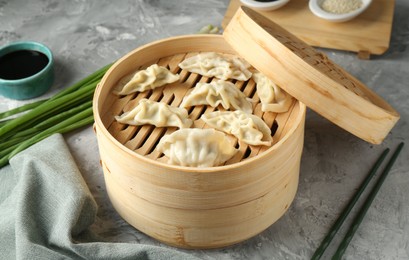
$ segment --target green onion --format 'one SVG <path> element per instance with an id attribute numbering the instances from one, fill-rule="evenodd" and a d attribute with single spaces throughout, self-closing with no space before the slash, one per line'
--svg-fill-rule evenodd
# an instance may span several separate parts
<path id="1" fill-rule="evenodd" d="M 39 120 L 37 119 L 48 115 L 62 106 L 66 106 L 73 103 L 79 99 L 87 97 L 92 97 L 94 91 L 97 84 L 91 84 L 86 86 L 75 91 L 55 99 L 51 99 L 47 102 L 40 105 L 29 112 L 9 122 L 0 128 L 0 138 L 6 134 L 6 133 L 10 132 L 16 128 L 27 122 L 31 120 Z"/>
<path id="2" fill-rule="evenodd" d="M 3 119 L 19 113 L 24 112 L 30 110 L 47 101 L 48 100 L 41 100 L 32 103 L 26 104 L 16 108 L 0 113 L 0 119 Z"/>
<path id="3" fill-rule="evenodd" d="M 94 93 L 96 87 L 106 72 L 112 64 L 109 64 L 76 83 L 65 89 L 48 99 L 34 102 L 11 110 L 0 113 L 0 131 L 0 167 L 6 165 L 11 158 L 20 152 L 32 145 L 55 133 L 66 133 L 87 125 L 93 124 L 94 119 L 92 113 L 92 100 Z M 25 113 L 18 115 L 23 112 Z"/>
<path id="4" fill-rule="evenodd" d="M 85 118 L 92 116 L 92 107 L 91 107 L 57 124 L 52 127 L 51 127 L 44 131 L 23 142 L 9 155 L 9 159 L 19 152 L 30 146 L 35 143 L 45 138 L 54 133 L 59 133 L 60 129 L 63 129 Z"/>
<path id="5" fill-rule="evenodd" d="M 9 121 L 12 119 L 8 119 L 0 121 L 0 128 L 4 125 Z"/>
<path id="6" fill-rule="evenodd" d="M 86 125 L 93 123 L 92 106 L 83 111 L 47 129 L 22 142 L 9 153 L 0 159 L 0 168 L 7 164 L 10 159 L 20 152 L 24 150 L 34 144 L 56 133 L 65 133 L 79 128 Z"/>
<path id="7" fill-rule="evenodd" d="M 19 143 L 18 143 L 11 145 L 5 149 L 1 150 L 0 154 L 0 158 L 7 157 L 8 157 L 8 156 L 14 149 L 18 147 Z"/>
<path id="8" fill-rule="evenodd" d="M 102 77 L 112 64 L 109 64 L 100 69 L 87 77 L 83 79 L 71 86 L 61 91 L 51 98 L 51 99 L 55 99 L 63 96 L 77 90 L 85 85 L 87 85 L 91 83 L 98 83 Z M 0 119 L 3 119 L 32 109 L 48 101 L 48 99 L 44 99 L 46 100 L 41 100 L 31 103 L 26 104 L 16 108 L 0 113 Z M 2 121 L 1 120 L 0 124 L 4 122 Z"/>
<path id="9" fill-rule="evenodd" d="M 113 64 L 108 64 L 90 75 L 71 86 L 66 89 L 63 90 L 50 99 L 53 99 L 58 98 L 65 95 L 77 90 L 85 85 L 87 85 L 90 83 L 97 81 L 99 82 L 100 80 L 106 72 L 111 66 Z"/>
<path id="10" fill-rule="evenodd" d="M 18 144 L 24 140 L 27 139 L 27 136 L 19 137 L 14 137 L 13 135 L 13 137 L 7 140 L 0 143 L 0 158 L 1 156 L 1 152 L 2 152 L 9 147 L 14 145 Z"/>
<path id="11" fill-rule="evenodd" d="M 68 110 L 62 112 L 51 117 L 31 128 L 21 131 L 17 133 L 13 136 L 14 138 L 18 137 L 22 137 L 29 136 L 34 133 L 39 132 L 45 130 L 59 122 L 86 109 L 90 107 L 92 107 L 92 101 L 88 101 L 86 102 Z"/>

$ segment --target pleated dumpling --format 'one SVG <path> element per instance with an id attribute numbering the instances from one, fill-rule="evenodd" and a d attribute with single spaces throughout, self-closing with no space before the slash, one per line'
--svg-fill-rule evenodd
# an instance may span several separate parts
<path id="1" fill-rule="evenodd" d="M 270 79 L 263 74 L 259 72 L 253 74 L 253 78 L 256 83 L 257 93 L 260 99 L 261 103 L 261 110 L 264 112 L 271 112 L 280 113 L 287 112 L 292 103 L 293 99 L 290 95 L 280 88 Z"/>
<path id="2" fill-rule="evenodd" d="M 166 135 L 162 137 L 157 147 L 158 151 L 164 153 L 168 159 L 168 163 L 175 165 L 194 167 L 210 167 L 222 165 L 225 162 L 234 156 L 238 150 L 233 145 L 228 139 L 226 135 L 223 133 L 214 129 L 184 128 L 186 129 L 180 129 L 169 135 Z"/>
<path id="3" fill-rule="evenodd" d="M 145 99 L 141 99 L 136 107 L 131 110 L 120 115 L 115 117 L 116 120 L 121 123 L 133 125 L 140 125 L 149 124 L 154 125 L 157 127 L 170 127 L 187 128 L 194 124 L 192 120 L 188 118 L 188 113 L 186 109 L 178 107 L 174 107 L 162 102 L 158 102 Z"/>
<path id="4" fill-rule="evenodd" d="M 257 116 L 252 114 L 245 113 L 239 110 L 234 111 L 217 111 L 203 114 L 201 118 L 205 123 L 214 128 L 233 135 L 241 141 L 248 144 L 253 145 L 264 145 L 268 146 L 271 145 L 272 139 L 271 134 L 271 130 L 263 120 Z"/>
<path id="5" fill-rule="evenodd" d="M 237 57 L 224 55 L 213 52 L 204 52 L 186 59 L 179 64 L 179 67 L 194 73 L 209 77 L 215 77 L 222 80 L 233 79 L 244 81 L 246 81 L 251 77 L 252 73 L 248 69 L 251 65 L 247 62 Z"/>
<path id="6" fill-rule="evenodd" d="M 115 94 L 121 95 L 125 95 L 137 92 L 141 92 L 152 89 L 171 83 L 175 82 L 179 80 L 179 74 L 174 74 L 164 67 L 154 64 L 145 69 L 146 70 L 141 70 L 135 73 L 129 81 L 123 86 L 121 90 L 114 91 Z"/>
<path id="7" fill-rule="evenodd" d="M 209 105 L 213 107 L 217 107 L 218 105 L 222 105 L 224 109 L 241 110 L 247 113 L 252 113 L 252 104 L 247 98 L 233 83 L 227 81 L 220 80 L 209 83 L 203 83 L 199 82 L 187 96 L 185 96 L 181 104 L 181 107 L 188 107 L 198 105 Z"/>

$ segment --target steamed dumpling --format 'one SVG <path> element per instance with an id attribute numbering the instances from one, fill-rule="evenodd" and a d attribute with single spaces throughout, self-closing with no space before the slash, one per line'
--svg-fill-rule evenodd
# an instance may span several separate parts
<path id="1" fill-rule="evenodd" d="M 116 120 L 121 123 L 133 125 L 140 125 L 149 124 L 154 125 L 157 127 L 172 127 L 187 128 L 194 124 L 192 120 L 188 118 L 188 113 L 186 109 L 178 107 L 174 107 L 162 102 L 158 102 L 145 99 L 141 99 L 138 105 L 131 110 L 120 115 L 115 117 Z"/>
<path id="2" fill-rule="evenodd" d="M 233 135 L 245 143 L 252 145 L 271 145 L 272 139 L 271 134 L 271 130 L 263 120 L 257 116 L 250 114 L 238 110 L 233 112 L 229 111 L 217 111 L 203 114 L 201 118 L 204 122 L 210 126 L 227 133 Z"/>
<path id="3" fill-rule="evenodd" d="M 169 135 L 166 135 L 162 137 L 157 147 L 158 151 L 164 153 L 168 159 L 168 163 L 175 165 L 194 167 L 209 167 L 221 165 L 232 157 L 238 151 L 228 139 L 225 134 L 214 129 L 187 128 L 178 130 Z"/>
<path id="4" fill-rule="evenodd" d="M 228 109 L 241 110 L 247 113 L 252 113 L 252 104 L 247 98 L 233 83 L 226 81 L 219 80 L 208 83 L 197 83 L 192 92 L 185 96 L 181 104 L 181 107 L 188 107 L 198 105 L 209 105 L 213 107 L 217 107 L 218 105 L 222 105 L 224 109 Z"/>
<path id="5" fill-rule="evenodd" d="M 125 95 L 137 92 L 141 92 L 152 89 L 171 83 L 175 82 L 179 80 L 179 75 L 171 73 L 167 68 L 153 64 L 146 69 L 136 72 L 129 82 L 125 84 L 121 90 L 114 93 L 121 95 Z"/>
<path id="6" fill-rule="evenodd" d="M 194 73 L 209 77 L 215 77 L 222 80 L 233 79 L 244 81 L 246 81 L 251 77 L 252 73 L 248 69 L 251 65 L 247 62 L 237 57 L 229 57 L 213 52 L 204 52 L 192 57 L 186 59 L 178 65 L 179 67 Z"/>
<path id="7" fill-rule="evenodd" d="M 287 112 L 292 103 L 292 97 L 284 91 L 279 88 L 274 82 L 263 74 L 259 72 L 253 74 L 253 78 L 256 83 L 257 93 L 260 99 L 261 103 L 261 110 L 264 112 L 271 112 L 280 113 Z"/>

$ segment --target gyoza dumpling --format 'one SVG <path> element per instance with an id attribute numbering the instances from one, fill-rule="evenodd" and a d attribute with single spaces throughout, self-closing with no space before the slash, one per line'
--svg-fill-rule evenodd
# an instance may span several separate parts
<path id="1" fill-rule="evenodd" d="M 238 151 L 228 139 L 225 134 L 214 129 L 185 128 L 176 131 L 169 135 L 166 135 L 162 137 L 157 147 L 158 151 L 164 153 L 168 159 L 168 163 L 181 166 L 200 167 L 209 167 L 221 165 L 232 157 Z"/>
<path id="2" fill-rule="evenodd" d="M 191 126 L 193 122 L 192 120 L 188 118 L 188 113 L 186 109 L 178 107 L 174 107 L 162 102 L 157 102 L 146 99 L 141 99 L 138 105 L 131 110 L 120 115 L 115 117 L 116 120 L 121 123 L 133 125 L 140 125 L 149 124 L 154 125 L 157 127 L 168 127 L 170 126 L 182 128 L 187 128 Z"/>
<path id="3" fill-rule="evenodd" d="M 181 107 L 188 107 L 198 105 L 209 105 L 213 107 L 217 107 L 218 105 L 222 105 L 226 109 L 230 109 L 241 110 L 247 113 L 252 113 L 252 104 L 247 98 L 233 83 L 227 81 L 219 80 L 214 82 L 208 83 L 197 83 L 193 90 L 186 96 L 184 98 L 181 104 Z"/>
<path id="4" fill-rule="evenodd" d="M 263 120 L 257 116 L 252 114 L 245 113 L 239 110 L 233 112 L 229 111 L 218 111 L 202 114 L 201 119 L 208 125 L 217 129 L 233 135 L 245 143 L 252 145 L 271 145 L 272 139 L 271 134 L 271 130 Z"/>
<path id="5" fill-rule="evenodd" d="M 192 57 L 186 59 L 178 65 L 181 68 L 187 70 L 191 72 L 210 77 L 215 77 L 224 80 L 231 79 L 235 79 L 239 80 L 244 81 L 248 80 L 252 74 L 248 69 L 251 65 L 247 62 L 237 57 L 229 57 L 213 52 L 204 52 Z"/>
<path id="6" fill-rule="evenodd" d="M 146 69 L 136 72 L 129 82 L 125 84 L 121 90 L 113 92 L 116 94 L 121 95 L 125 95 L 137 92 L 141 92 L 152 89 L 171 83 L 175 82 L 179 79 L 179 75 L 171 73 L 167 68 L 153 64 Z"/>
<path id="7" fill-rule="evenodd" d="M 253 74 L 253 78 L 257 85 L 256 84 L 257 89 L 257 93 L 260 99 L 261 103 L 261 109 L 264 113 L 268 111 L 271 112 L 280 113 L 287 112 L 292 103 L 293 98 L 287 93 L 283 90 L 278 87 L 275 83 L 263 74 L 259 72 Z"/>

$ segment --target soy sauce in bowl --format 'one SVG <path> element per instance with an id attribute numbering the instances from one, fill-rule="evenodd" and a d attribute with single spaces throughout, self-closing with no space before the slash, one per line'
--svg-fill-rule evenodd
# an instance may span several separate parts
<path id="1" fill-rule="evenodd" d="M 21 41 L 19 42 L 14 42 L 4 46 L 0 46 L 0 95 L 8 98 L 20 100 L 29 99 L 42 95 L 50 88 L 53 83 L 54 78 L 54 74 L 53 70 L 54 64 L 53 56 L 51 50 L 43 44 L 31 41 Z"/>
<path id="2" fill-rule="evenodd" d="M 45 68 L 49 62 L 49 60 L 47 56 L 41 52 L 32 50 L 17 50 L 0 57 L 0 78 L 8 80 L 15 80 L 25 78 L 32 76 L 36 74 Z"/>

